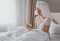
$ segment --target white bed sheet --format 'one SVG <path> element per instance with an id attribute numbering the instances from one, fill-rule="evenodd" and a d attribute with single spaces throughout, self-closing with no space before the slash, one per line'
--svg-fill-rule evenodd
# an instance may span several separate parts
<path id="1" fill-rule="evenodd" d="M 0 33 L 0 41 L 11 41 L 17 38 L 18 37 L 19 37 L 24 33 L 28 32 L 25 28 L 24 26 L 19 26 L 21 27 L 14 27 L 16 28 L 13 27 L 9 28 L 9 31 L 2 33 Z M 26 31 L 25 32 L 25 30 L 26 30 Z M 21 32 L 20 33 L 20 31 L 21 31 Z M 2 35 L 2 36 L 1 37 L 1 35 Z"/>
<path id="2" fill-rule="evenodd" d="M 60 35 L 57 35 L 55 34 L 51 36 L 51 40 L 49 41 L 60 41 Z"/>

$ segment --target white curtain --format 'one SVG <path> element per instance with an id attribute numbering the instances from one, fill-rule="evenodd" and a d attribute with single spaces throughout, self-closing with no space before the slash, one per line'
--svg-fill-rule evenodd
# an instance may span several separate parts
<path id="1" fill-rule="evenodd" d="M 28 22 L 29 21 L 29 17 L 28 8 L 29 3 L 28 2 L 30 1 L 26 0 L 17 0 L 16 3 L 17 1 L 17 6 L 18 10 L 17 8 L 18 16 L 17 14 L 18 18 L 18 25 L 21 25 L 25 23 L 23 22 Z"/>
<path id="2" fill-rule="evenodd" d="M 18 25 L 22 26 L 24 22 L 28 22 L 29 20 L 28 7 L 28 0 L 0 0 L 0 25 Z"/>

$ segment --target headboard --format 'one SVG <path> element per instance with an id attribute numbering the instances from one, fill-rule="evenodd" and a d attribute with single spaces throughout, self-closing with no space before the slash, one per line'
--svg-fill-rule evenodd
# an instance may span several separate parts
<path id="1" fill-rule="evenodd" d="M 53 12 L 51 13 L 55 21 L 59 24 L 60 24 L 60 12 Z"/>

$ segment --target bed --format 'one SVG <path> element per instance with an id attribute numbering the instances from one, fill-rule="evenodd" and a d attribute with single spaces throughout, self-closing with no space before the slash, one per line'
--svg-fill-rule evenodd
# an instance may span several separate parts
<path id="1" fill-rule="evenodd" d="M 7 29 L 4 28 L 5 30 L 3 31 L 3 34 L 2 31 L 0 31 L 0 41 L 12 41 L 15 40 L 16 38 L 20 38 L 20 35 L 19 34 L 16 34 L 17 37 L 15 37 L 15 34 L 11 34 L 13 33 L 16 32 L 16 30 L 20 28 L 23 29 L 24 28 L 24 26 L 4 26 L 4 27 L 7 27 Z M 50 41 L 60 41 L 60 34 L 53 33 L 53 34 L 51 33 L 51 35 L 50 35 Z M 59 23 L 60 24 L 60 19 L 59 18 L 60 18 L 60 13 L 52 13 L 52 15 L 57 23 Z M 55 24 L 54 23 L 52 23 L 53 26 L 52 27 L 54 27 Z M 59 29 L 60 29 L 60 25 L 59 25 Z M 60 33 L 60 30 L 59 30 L 59 33 Z M 25 30 L 25 29 L 24 29 Z M 51 31 L 52 32 L 52 31 Z M 25 32 L 24 32 L 25 33 Z M 7 35 L 8 35 L 8 36 Z M 18 37 L 19 36 L 19 37 Z"/>

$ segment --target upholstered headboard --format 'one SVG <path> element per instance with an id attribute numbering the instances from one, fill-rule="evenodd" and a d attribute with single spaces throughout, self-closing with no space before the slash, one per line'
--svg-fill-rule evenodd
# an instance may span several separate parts
<path id="1" fill-rule="evenodd" d="M 51 13 L 55 21 L 59 24 L 60 24 L 60 12 L 55 12 Z"/>

